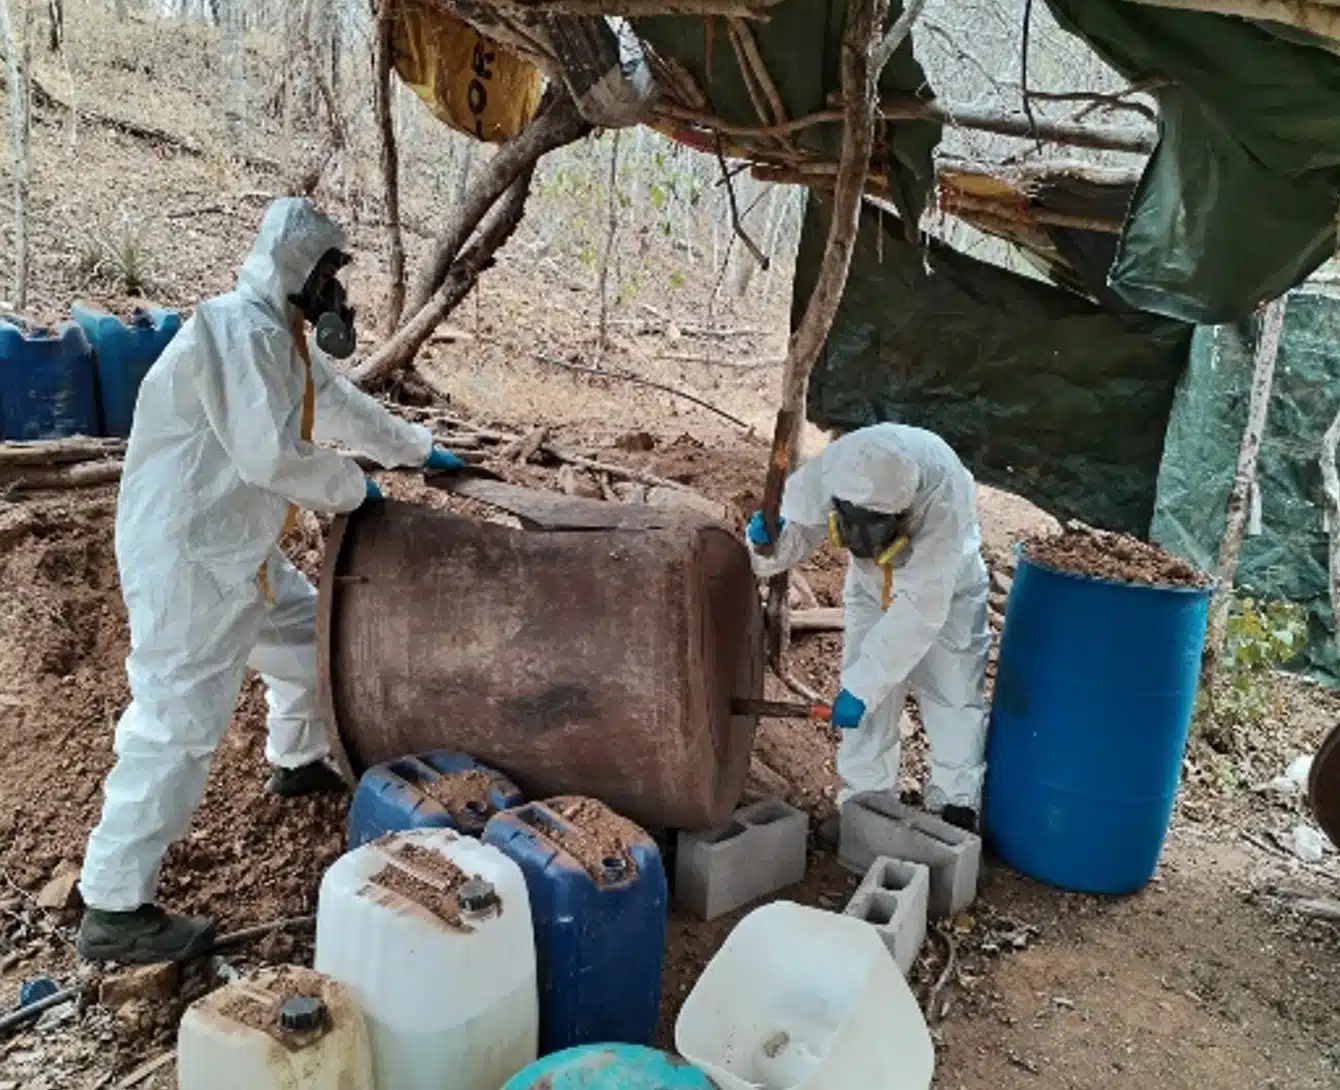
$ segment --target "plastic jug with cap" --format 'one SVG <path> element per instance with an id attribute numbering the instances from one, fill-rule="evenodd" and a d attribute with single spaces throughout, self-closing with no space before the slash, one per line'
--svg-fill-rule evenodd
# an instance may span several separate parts
<path id="1" fill-rule="evenodd" d="M 493 814 L 522 804 L 522 792 L 504 775 L 475 761 L 471 756 L 452 751 L 440 750 L 393 760 L 371 768 L 362 774 L 353 796 L 348 815 L 348 845 L 352 849 L 390 832 L 432 827 L 450 828 L 478 837 Z"/>
<path id="2" fill-rule="evenodd" d="M 658 1025 L 668 902 L 667 882 L 656 843 L 645 831 L 595 799 L 567 795 L 496 814 L 486 826 L 483 839 L 517 862 L 525 876 L 530 896 L 540 988 L 540 1050 L 545 1054 L 574 1046 L 601 1043 L 651 1044 Z"/>
<path id="3" fill-rule="evenodd" d="M 520 867 L 496 849 L 450 829 L 436 828 L 394 833 L 347 853 L 333 864 L 322 880 L 317 917 L 315 968 L 353 989 L 368 1025 L 376 1085 L 384 1090 L 495 1090 L 537 1057 L 538 1025 L 536 966 L 529 897 Z"/>
<path id="4" fill-rule="evenodd" d="M 127 320 L 91 307 L 77 304 L 72 309 L 72 318 L 85 333 L 94 350 L 103 423 L 107 435 L 125 438 L 129 436 L 139 388 L 146 374 L 181 327 L 181 316 L 175 311 L 156 307 L 135 309 Z"/>
<path id="5" fill-rule="evenodd" d="M 686 1000 L 675 1026 L 676 1049 L 724 1090 L 850 1090 L 854 1087 L 877 1087 L 881 1090 L 928 1090 L 934 1069 L 934 1047 L 917 1002 L 876 930 L 861 920 L 787 902 L 776 902 L 753 911 L 740 922 L 711 961 Z"/>
<path id="6" fill-rule="evenodd" d="M 233 983 L 204 997 L 187 1009 L 179 1026 L 177 1053 L 177 1084 L 183 1090 L 374 1090 L 371 1055 L 365 1023 L 350 989 L 308 969 L 288 965 Z"/>
<path id="7" fill-rule="evenodd" d="M 52 329 L 31 325 L 14 316 L 0 314 L 0 438 L 9 441 L 50 440 L 78 435 L 99 436 L 101 429 L 93 353 L 85 333 L 74 323 L 64 323 Z"/>

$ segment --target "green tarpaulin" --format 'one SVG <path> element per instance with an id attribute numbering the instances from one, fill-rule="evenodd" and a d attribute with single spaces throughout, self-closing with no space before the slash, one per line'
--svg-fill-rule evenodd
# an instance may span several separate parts
<path id="1" fill-rule="evenodd" d="M 1162 113 L 1161 138 L 1139 184 L 1110 274 L 1111 285 L 1131 306 L 1206 324 L 1238 320 L 1302 280 L 1335 250 L 1335 216 L 1340 194 L 1340 56 L 1242 19 L 1151 6 L 1126 0 L 1046 0 L 1062 26 L 1079 35 L 1132 82 L 1154 78 L 1167 82 L 1155 92 Z"/>
<path id="2" fill-rule="evenodd" d="M 1340 301 L 1320 293 L 1300 292 L 1290 297 L 1277 362 L 1267 424 L 1257 467 L 1260 533 L 1245 539 L 1236 582 L 1245 593 L 1264 598 L 1286 598 L 1306 605 L 1310 630 L 1305 668 L 1320 679 L 1340 684 L 1328 596 L 1328 535 L 1325 526 L 1319 460 L 1321 438 L 1340 405 Z M 1178 390 L 1168 431 L 1152 533 L 1153 539 L 1204 569 L 1214 570 L 1248 407 L 1254 340 L 1253 322 L 1197 330 L 1185 377 Z"/>
<path id="3" fill-rule="evenodd" d="M 899 220 L 867 207 L 847 286 L 830 338 L 810 380 L 807 416 L 819 426 L 855 426 L 889 420 L 930 428 L 952 444 L 980 480 L 1022 495 L 1059 516 L 1146 535 L 1153 511 L 1156 481 L 1170 405 L 1187 357 L 1192 328 L 1180 322 L 1141 314 L 1116 315 L 1070 293 L 967 257 L 943 245 L 914 246 L 905 242 Z M 829 203 L 811 196 L 797 261 L 793 314 L 797 316 L 813 288 L 826 239 Z"/>
<path id="4" fill-rule="evenodd" d="M 841 92 L 840 49 L 848 9 L 845 0 L 789 0 L 770 9 L 767 20 L 748 23 L 790 120 L 833 108 L 829 97 Z M 684 68 L 709 101 L 711 114 L 730 124 L 756 127 L 763 124 L 741 69 L 726 19 L 659 16 L 631 20 L 637 35 L 663 57 L 671 58 Z M 886 126 L 881 136 L 888 142 L 888 180 L 894 201 L 911 222 L 916 223 L 935 179 L 931 155 L 941 136 L 939 124 L 909 120 Z M 899 47 L 880 77 L 880 93 L 885 96 L 930 97 L 925 72 L 915 58 L 911 37 Z M 802 129 L 794 138 L 800 147 L 820 152 L 835 163 L 840 149 L 841 129 L 837 122 Z M 892 21 L 901 11 L 901 4 L 894 0 L 888 17 Z"/>

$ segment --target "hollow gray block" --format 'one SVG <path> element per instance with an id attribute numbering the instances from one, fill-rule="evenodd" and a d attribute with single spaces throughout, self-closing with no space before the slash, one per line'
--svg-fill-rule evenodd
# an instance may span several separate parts
<path id="1" fill-rule="evenodd" d="M 905 977 L 915 963 L 926 935 L 930 885 L 930 870 L 925 864 L 908 862 L 881 856 L 874 861 L 845 909 L 845 914 L 864 920 L 874 926 Z"/>
<path id="2" fill-rule="evenodd" d="M 842 806 L 838 860 L 850 870 L 864 874 L 879 856 L 926 865 L 930 871 L 929 913 L 933 917 L 951 916 L 966 909 L 975 900 L 981 857 L 981 838 L 933 816 L 907 806 L 885 793 L 867 793 L 855 797 Z"/>
<path id="3" fill-rule="evenodd" d="M 738 809 L 727 824 L 703 831 L 679 833 L 676 868 L 676 901 L 686 910 L 708 921 L 721 916 L 748 902 L 803 880 L 807 861 L 808 815 L 778 799 L 767 799 Z"/>

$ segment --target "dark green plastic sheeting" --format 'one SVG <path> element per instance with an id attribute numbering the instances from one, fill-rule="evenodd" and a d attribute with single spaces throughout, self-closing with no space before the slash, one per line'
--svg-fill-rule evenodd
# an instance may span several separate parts
<path id="1" fill-rule="evenodd" d="M 1329 603 L 1328 554 L 1319 460 L 1321 438 L 1340 404 L 1340 300 L 1310 292 L 1290 296 L 1266 427 L 1258 463 L 1261 534 L 1246 537 L 1236 580 L 1241 590 L 1265 599 L 1286 598 L 1306 606 L 1309 617 L 1309 641 L 1301 667 L 1317 679 L 1340 685 L 1340 663 L 1337 659 Z M 1177 392 L 1167 437 L 1152 534 L 1156 541 L 1207 571 L 1214 569 L 1247 411 L 1253 363 L 1254 322 L 1196 330 L 1184 381 Z"/>
<path id="2" fill-rule="evenodd" d="M 768 22 L 748 22 L 790 120 L 832 108 L 829 97 L 841 91 L 840 48 L 848 9 L 845 0 L 787 0 L 770 9 Z M 751 126 L 763 125 L 742 74 L 725 19 L 672 16 L 632 19 L 635 32 L 663 58 L 671 58 L 683 66 L 709 101 L 712 113 L 729 124 Z M 941 126 L 932 122 L 908 121 L 885 125 L 880 134 L 888 143 L 888 183 L 895 203 L 911 223 L 917 222 L 935 177 L 931 154 L 940 140 Z M 924 70 L 914 57 L 911 35 L 895 53 L 881 75 L 880 92 L 882 96 L 931 97 Z M 796 132 L 795 143 L 836 161 L 841 143 L 841 123 L 826 123 Z M 903 10 L 898 0 L 890 4 L 890 21 Z"/>
<path id="3" fill-rule="evenodd" d="M 1162 113 L 1161 138 L 1139 184 L 1109 277 L 1113 289 L 1132 306 L 1207 325 L 1237 320 L 1301 281 L 1335 250 L 1335 211 L 1340 197 L 1340 57 L 1297 36 L 1277 33 L 1249 21 L 1212 14 L 1168 9 L 1122 0 L 1046 0 L 1062 26 L 1077 34 L 1133 82 L 1158 77 L 1169 84 L 1155 92 Z"/>
<path id="4" fill-rule="evenodd" d="M 934 430 L 952 444 L 979 480 L 1018 493 L 1059 516 L 1146 536 L 1153 512 L 1157 476 L 1170 405 L 1186 359 L 1192 329 L 1183 323 L 1142 314 L 1115 315 L 1065 291 L 975 260 L 936 243 L 923 248 L 906 243 L 898 220 L 867 207 L 847 286 L 831 335 L 810 379 L 807 414 L 819 426 L 858 426 L 879 421 L 903 422 Z M 811 197 L 797 261 L 793 316 L 812 292 L 827 234 L 828 202 Z"/>

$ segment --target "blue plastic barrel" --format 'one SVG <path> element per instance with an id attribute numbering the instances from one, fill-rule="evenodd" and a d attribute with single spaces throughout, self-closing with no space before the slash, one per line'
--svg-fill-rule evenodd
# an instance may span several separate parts
<path id="1" fill-rule="evenodd" d="M 564 848 L 566 835 L 581 831 L 558 811 L 573 803 L 611 813 L 594 800 L 553 799 L 504 812 L 490 819 L 482 839 L 518 862 L 526 878 L 535 933 L 540 1006 L 540 1054 L 545 1054 L 580 1045 L 602 1043 L 650 1044 L 655 1034 L 659 1013 L 668 901 L 667 882 L 655 841 L 633 823 L 617 819 L 627 830 L 618 853 L 596 861 L 580 860 Z"/>
<path id="2" fill-rule="evenodd" d="M 146 374 L 181 327 L 181 316 L 175 311 L 159 308 L 136 309 L 126 323 L 117 316 L 77 304 L 72 311 L 73 319 L 84 331 L 94 350 L 103 423 L 106 434 L 125 438 L 129 436 L 139 388 Z"/>
<path id="3" fill-rule="evenodd" d="M 374 766 L 364 773 L 353 796 L 348 817 L 348 844 L 350 850 L 392 832 L 435 827 L 452 828 L 467 835 L 480 836 L 492 814 L 520 805 L 524 800 L 519 788 L 502 774 L 477 762 L 471 756 L 451 751 L 436 751 Z M 489 781 L 487 789 L 451 790 L 451 781 L 467 773 L 477 782 L 482 776 Z"/>
<path id="4" fill-rule="evenodd" d="M 705 1074 L 677 1056 L 643 1047 L 618 1044 L 598 1044 L 569 1049 L 546 1057 L 528 1066 L 506 1083 L 501 1090 L 715 1090 L 714 1085 Z"/>
<path id="5" fill-rule="evenodd" d="M 64 323 L 54 329 L 31 326 L 19 319 L 0 315 L 0 438 L 12 441 L 55 439 L 77 435 L 96 436 L 101 433 L 92 350 L 86 336 L 75 323 Z"/>
<path id="6" fill-rule="evenodd" d="M 1048 569 L 1021 557 L 1009 597 L 997 671 L 988 748 L 984 811 L 984 829 L 1002 860 L 1018 871 L 1063 889 L 1121 895 L 1141 888 L 1153 876 L 1171 817 L 1195 698 L 1210 595 L 1210 588 L 1148 586 L 1115 582 Z"/>

